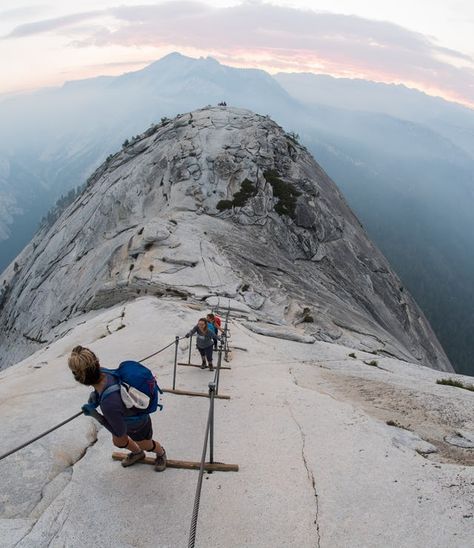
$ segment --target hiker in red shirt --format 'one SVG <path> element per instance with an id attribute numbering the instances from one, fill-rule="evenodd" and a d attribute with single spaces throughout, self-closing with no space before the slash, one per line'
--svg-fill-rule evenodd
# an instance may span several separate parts
<path id="1" fill-rule="evenodd" d="M 214 313 L 208 313 L 207 316 L 208 327 L 213 330 L 216 335 L 217 335 L 219 330 L 222 334 L 224 331 L 221 327 L 221 319 L 219 316 L 212 314 Z M 217 339 L 214 343 L 214 350 L 217 350 Z"/>

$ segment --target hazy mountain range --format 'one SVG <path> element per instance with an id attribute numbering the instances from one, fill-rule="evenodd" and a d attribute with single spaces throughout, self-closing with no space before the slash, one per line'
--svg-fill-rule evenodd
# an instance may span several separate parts
<path id="1" fill-rule="evenodd" d="M 279 74 L 273 77 L 263 71 L 225 67 L 212 59 L 193 59 L 172 53 L 142 70 L 117 77 L 102 77 L 68 83 L 60 88 L 46 89 L 31 95 L 5 99 L 0 104 L 0 213 L 0 269 L 4 268 L 29 240 L 39 221 L 57 197 L 85 181 L 95 167 L 124 141 L 161 118 L 224 100 L 230 105 L 249 108 L 262 114 L 269 114 L 289 131 L 294 131 L 338 185 L 372 237 L 385 254 L 423 309 L 453 363 L 460 372 L 474 372 L 471 366 L 474 296 L 472 282 L 474 271 L 474 217 L 472 210 L 474 199 L 474 113 L 468 109 L 402 87 L 331 78 L 326 76 Z"/>

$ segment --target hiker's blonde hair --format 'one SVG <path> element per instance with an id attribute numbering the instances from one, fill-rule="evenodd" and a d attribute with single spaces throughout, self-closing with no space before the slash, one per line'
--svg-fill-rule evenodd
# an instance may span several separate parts
<path id="1" fill-rule="evenodd" d="M 80 346 L 76 346 L 72 351 L 68 359 L 68 365 L 75 379 L 82 384 L 87 385 L 97 384 L 99 382 L 101 373 L 99 361 L 97 357 L 90 349 Z"/>

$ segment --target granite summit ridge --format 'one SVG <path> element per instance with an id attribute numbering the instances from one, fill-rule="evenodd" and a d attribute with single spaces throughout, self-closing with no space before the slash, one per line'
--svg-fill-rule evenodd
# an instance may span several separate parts
<path id="1" fill-rule="evenodd" d="M 453 369 L 425 317 L 378 249 L 372 244 L 335 185 L 293 134 L 288 134 L 268 117 L 232 107 L 208 107 L 161 122 L 132 140 L 97 169 L 82 192 L 51 227 L 41 229 L 0 278 L 0 367 L 8 366 L 64 334 L 64 323 L 87 312 L 145 295 L 169 296 L 192 300 L 231 298 L 251 323 L 271 324 L 300 332 L 303 338 L 337 343 L 449 371 Z"/>

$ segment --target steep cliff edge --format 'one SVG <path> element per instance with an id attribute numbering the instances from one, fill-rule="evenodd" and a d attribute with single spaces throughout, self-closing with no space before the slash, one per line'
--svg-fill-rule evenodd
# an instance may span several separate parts
<path id="1" fill-rule="evenodd" d="M 86 189 L 50 228 L 43 228 L 0 278 L 0 343 L 3 349 L 0 366 L 8 366 L 61 335 L 62 323 L 84 312 L 143 295 L 172 295 L 201 300 L 224 296 L 238 300 L 250 321 L 295 326 L 310 340 L 336 341 L 344 345 L 420 363 L 441 370 L 453 370 L 424 316 L 369 238 L 333 183 L 296 139 L 268 118 L 242 109 L 220 107 L 197 110 L 150 128 L 103 164 L 90 178 Z"/>

